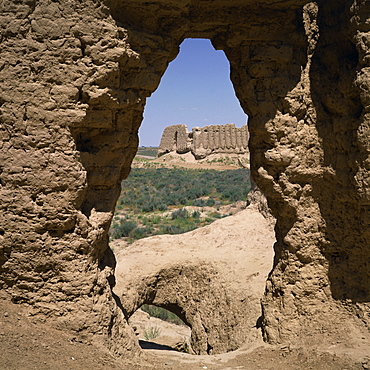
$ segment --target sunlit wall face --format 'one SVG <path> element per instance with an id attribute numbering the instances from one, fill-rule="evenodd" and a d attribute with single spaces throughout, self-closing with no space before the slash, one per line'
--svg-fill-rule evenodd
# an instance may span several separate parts
<path id="1" fill-rule="evenodd" d="M 233 123 L 239 128 L 246 123 L 247 117 L 243 111 L 237 99 L 229 76 L 230 72 L 229 63 L 223 51 L 216 51 L 209 40 L 201 39 L 186 39 L 181 45 L 179 55 L 169 66 L 164 75 L 158 88 L 147 101 L 144 113 L 144 119 L 139 132 L 140 140 L 139 146 L 158 146 L 164 127 L 181 123 L 187 125 L 190 131 L 192 127 L 199 126 Z"/>

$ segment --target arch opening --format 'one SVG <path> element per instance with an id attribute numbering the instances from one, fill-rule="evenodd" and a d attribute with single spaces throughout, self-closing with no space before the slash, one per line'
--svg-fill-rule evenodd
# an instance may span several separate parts
<path id="1" fill-rule="evenodd" d="M 7 17 L 2 33 L 1 73 L 4 79 L 1 106 L 0 146 L 2 158 L 0 187 L 3 211 L 0 235 L 2 247 L 0 251 L 1 285 L 17 302 L 36 302 L 35 311 L 46 312 L 78 332 L 84 331 L 105 336 L 113 342 L 122 332 L 113 328 L 125 324 L 112 297 L 114 260 L 108 247 L 108 230 L 122 179 L 127 176 L 138 145 L 137 135 L 146 99 L 156 88 L 168 64 L 178 54 L 178 46 L 185 37 L 207 37 L 219 49 L 224 50 L 231 65 L 231 78 L 241 104 L 250 117 L 252 176 L 268 198 L 270 207 L 278 219 L 276 230 L 277 238 L 274 268 L 269 277 L 263 302 L 263 325 L 266 339 L 272 342 L 296 340 L 305 333 L 308 338 L 337 326 L 336 317 L 351 324 L 356 317 L 369 312 L 369 272 L 368 265 L 370 233 L 366 231 L 369 224 L 369 118 L 367 114 L 369 83 L 368 79 L 367 5 L 349 6 L 345 0 L 335 2 L 281 1 L 145 1 L 129 0 L 125 1 L 83 2 L 72 0 L 63 9 L 48 1 L 17 5 L 5 3 Z M 79 287 L 81 280 L 87 284 L 82 291 Z M 91 312 L 82 321 L 81 312 Z M 208 341 L 205 351 L 213 345 Z"/>
<path id="2" fill-rule="evenodd" d="M 182 124 L 187 126 L 190 130 L 194 127 L 201 127 L 211 125 L 222 125 L 234 123 L 237 128 L 246 124 L 247 118 L 240 105 L 230 79 L 230 69 L 229 62 L 222 50 L 215 50 L 209 39 L 195 38 L 187 38 L 179 46 L 180 50 L 177 56 L 169 65 L 163 75 L 158 87 L 146 101 L 143 118 L 139 131 L 139 146 L 159 146 L 161 134 L 167 126 Z"/>
<path id="3" fill-rule="evenodd" d="M 134 331 L 142 349 L 168 349 L 191 354 L 193 353 L 190 343 L 191 329 L 176 312 L 182 312 L 181 308 L 175 305 L 166 305 L 166 308 L 149 304 L 144 304 L 129 318 L 129 323 Z M 182 315 L 184 319 L 186 318 Z"/>
<path id="4" fill-rule="evenodd" d="M 237 349 L 246 339 L 256 336 L 253 328 L 260 314 L 259 297 L 254 296 L 235 299 L 232 292 L 225 288 L 220 271 L 213 271 L 213 262 L 209 259 L 202 262 L 189 256 L 185 259 L 178 258 L 165 266 L 157 266 L 154 271 L 148 272 L 141 266 L 141 278 L 127 284 L 131 286 L 129 293 L 123 285 L 115 291 L 120 296 L 125 307 L 130 307 L 128 315 L 132 315 L 143 304 L 151 304 L 167 309 L 180 317 L 191 329 L 191 349 L 196 354 L 212 354 L 226 352 Z M 214 135 L 214 144 L 207 143 L 209 148 L 216 149 L 228 156 L 234 152 L 236 167 L 241 167 L 237 160 L 241 155 L 241 149 L 247 152 L 248 138 L 243 131 L 243 139 L 237 137 L 230 126 L 226 130 L 219 124 L 205 129 L 203 134 L 199 128 L 192 130 L 184 140 L 184 126 L 179 131 L 171 132 L 169 136 L 169 146 L 165 152 L 177 151 L 180 155 L 188 151 L 188 142 L 197 139 L 204 146 L 201 135 Z M 204 116 L 206 126 L 212 123 L 223 124 L 230 123 L 235 120 L 227 118 L 229 109 L 238 111 L 237 127 L 246 124 L 246 116 L 241 109 L 230 80 L 230 67 L 226 58 L 222 56 L 223 80 L 227 80 L 227 89 L 219 86 L 219 73 L 214 72 L 203 85 L 213 85 L 198 90 L 216 100 L 209 106 L 220 108 L 225 95 L 231 95 L 232 101 L 224 111 L 224 118 Z M 140 129 L 141 134 L 146 121 L 156 129 L 170 124 L 187 123 L 193 126 L 200 126 L 201 122 L 196 118 L 200 109 L 186 100 L 187 107 L 178 106 L 178 112 L 191 112 L 184 122 L 176 116 L 172 122 L 156 122 L 150 119 L 150 100 L 148 99 L 144 114 L 144 122 Z M 161 114 L 170 98 L 161 96 L 162 81 L 166 82 L 166 71 L 159 86 L 151 99 L 160 96 L 157 106 Z M 182 85 L 192 71 L 187 70 L 188 74 L 182 73 L 183 83 L 173 81 L 169 84 L 171 88 L 170 94 L 172 99 L 176 99 L 174 88 L 183 93 Z M 205 71 L 201 69 L 195 77 L 198 84 Z M 146 141 L 145 136 L 140 145 L 154 146 L 152 141 Z M 202 43 L 206 42 L 208 48 L 212 48 L 209 40 L 197 40 Z M 205 69 L 210 71 L 212 60 L 208 60 Z M 167 255 L 170 250 L 165 248 L 158 253 Z M 264 282 L 262 277 L 259 287 L 261 296 Z M 152 256 L 156 261 L 150 260 L 158 265 L 161 258 Z M 260 272 L 254 271 L 246 273 L 249 277 Z M 130 298 L 133 290 L 139 297 Z M 269 266 L 261 275 L 267 276 Z M 266 258 L 272 263 L 272 255 Z M 152 131 L 150 135 L 151 140 L 155 137 Z M 176 68 L 181 71 L 184 64 Z M 203 248 L 207 249 L 207 243 L 203 243 Z M 170 190 L 169 183 L 164 189 Z M 183 250 L 184 257 L 189 251 Z M 126 266 L 130 263 L 127 255 Z M 218 55 L 223 52 L 212 51 Z M 230 189 L 231 180 L 229 179 L 228 185 Z M 172 63 L 176 65 L 177 57 Z M 189 96 L 195 93 L 188 91 Z M 175 141 L 177 148 L 173 148 Z M 216 241 L 212 241 L 214 248 Z M 187 89 L 196 88 L 187 86 Z M 213 296 L 215 290 L 217 297 Z M 119 279 L 120 272 L 116 275 Z M 242 325 L 247 322 L 246 327 Z"/>
<path id="5" fill-rule="evenodd" d="M 123 300 L 123 307 L 132 307 L 128 312 L 134 313 L 140 305 L 144 303 L 166 308 L 175 313 L 191 328 L 191 347 L 193 352 L 197 354 L 213 354 L 231 351 L 236 349 L 246 341 L 252 341 L 257 335 L 256 323 L 261 314 L 259 301 L 262 296 L 264 283 L 272 263 L 272 254 L 266 257 L 267 263 L 263 261 L 264 271 L 246 271 L 246 281 L 260 275 L 258 288 L 254 289 L 250 296 L 241 298 L 234 298 L 233 294 L 237 295 L 245 288 L 237 287 L 235 292 L 225 287 L 224 279 L 229 280 L 229 276 L 225 277 L 214 265 L 214 261 L 206 260 L 202 266 L 201 261 L 180 260 L 166 266 L 157 267 L 155 274 L 142 272 L 141 284 L 134 288 L 129 288 L 137 293 L 140 298 L 136 298 L 134 303 L 121 288 L 117 293 Z M 223 149 L 226 153 L 230 152 L 231 142 L 236 147 L 237 139 L 228 137 L 225 128 L 221 126 L 208 126 L 203 134 L 209 135 L 214 134 L 215 147 Z M 201 129 L 197 128 L 188 137 L 196 139 L 204 146 Z M 176 133 L 170 136 L 170 151 L 175 140 L 179 141 L 180 134 Z M 246 148 L 248 140 L 240 140 L 240 146 Z M 241 124 L 246 121 L 244 112 Z M 182 146 L 178 152 L 186 152 Z M 218 297 L 212 296 L 216 290 Z M 226 77 L 231 87 L 229 76 Z M 232 88 L 232 95 L 236 94 Z M 229 245 L 225 241 L 224 246 Z M 272 242 L 267 248 L 271 248 Z M 238 273 L 237 269 L 233 273 Z M 260 291 L 255 295 L 255 291 Z M 204 303 L 199 301 L 204 299 Z"/>

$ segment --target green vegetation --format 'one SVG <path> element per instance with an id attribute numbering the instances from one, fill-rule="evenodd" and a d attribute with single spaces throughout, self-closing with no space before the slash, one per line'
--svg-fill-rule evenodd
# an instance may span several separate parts
<path id="1" fill-rule="evenodd" d="M 122 184 L 122 192 L 116 207 L 116 214 L 110 232 L 111 239 L 127 237 L 129 242 L 152 235 L 171 234 L 178 234 L 190 231 L 210 223 L 223 216 L 217 211 L 221 205 L 230 204 L 239 200 L 246 200 L 250 187 L 249 170 L 242 169 L 222 171 L 210 170 L 201 170 L 177 168 L 173 169 L 163 168 L 151 169 L 145 168 L 134 168 L 128 178 Z M 205 216 L 202 207 L 213 207 L 212 211 L 208 210 Z M 188 211 L 185 206 L 200 207 L 196 210 Z"/>
<path id="2" fill-rule="evenodd" d="M 225 156 L 225 157 L 216 158 L 212 159 L 207 159 L 206 162 L 209 163 L 215 163 L 227 165 L 234 165 L 237 163 L 237 159 L 228 157 L 229 156 Z"/>
<path id="3" fill-rule="evenodd" d="M 209 204 L 202 204 L 199 206 L 208 205 L 214 205 L 216 201 L 226 204 L 234 202 L 238 200 L 245 200 L 250 189 L 249 171 L 245 169 L 229 170 L 225 171 L 207 170 L 173 169 L 164 168 L 152 169 L 145 169 L 133 168 L 130 175 L 122 184 L 122 192 L 117 204 L 117 209 L 128 208 L 135 211 L 140 212 L 164 211 L 170 206 L 199 205 L 199 202 L 207 197 Z"/>
<path id="4" fill-rule="evenodd" d="M 148 156 L 155 157 L 157 156 L 158 148 L 156 147 L 139 147 L 137 153 L 137 155 L 142 156 Z"/>
<path id="5" fill-rule="evenodd" d="M 160 328 L 156 326 L 149 326 L 149 327 L 145 329 L 143 334 L 144 334 L 145 339 L 148 341 L 152 340 L 156 338 L 160 335 Z"/>
<path id="6" fill-rule="evenodd" d="M 151 305 L 144 304 L 140 309 L 147 313 L 151 316 L 158 318 L 164 321 L 178 325 L 186 325 L 177 315 L 163 308 Z M 149 341 L 154 339 L 160 335 L 160 328 L 157 326 L 150 326 L 145 328 L 143 334 L 145 339 Z M 189 341 L 185 336 L 182 341 L 177 343 L 174 349 L 180 352 L 189 353 L 193 353 L 190 346 Z"/>
<path id="7" fill-rule="evenodd" d="M 127 220 L 120 218 L 119 223 L 115 223 L 113 228 L 111 232 L 111 235 L 112 239 L 115 239 L 123 237 L 127 237 L 129 236 L 131 231 L 135 229 L 138 225 L 134 222 L 130 221 L 125 221 Z"/>
<path id="8" fill-rule="evenodd" d="M 163 308 L 151 305 L 145 304 L 141 306 L 141 310 L 149 314 L 150 316 L 155 317 L 167 322 L 173 323 L 177 325 L 185 325 L 183 321 L 175 314 Z"/>

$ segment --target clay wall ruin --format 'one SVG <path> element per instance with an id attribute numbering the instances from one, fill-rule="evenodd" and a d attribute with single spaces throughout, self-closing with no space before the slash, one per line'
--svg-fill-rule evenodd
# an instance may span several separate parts
<path id="1" fill-rule="evenodd" d="M 0 292 L 18 303 L 26 302 L 34 314 L 57 325 L 102 338 L 112 350 L 125 355 L 137 353 L 139 348 L 117 297 L 113 295 L 115 259 L 108 245 L 108 232 L 122 180 L 127 176 L 138 145 L 137 134 L 146 100 L 157 87 L 168 65 L 176 56 L 181 42 L 188 37 L 208 38 L 218 50 L 224 51 L 230 63 L 232 82 L 241 105 L 249 117 L 251 172 L 256 183 L 266 196 L 272 212 L 277 219 L 274 267 L 268 279 L 263 299 L 262 326 L 265 339 L 271 343 L 308 341 L 312 333 L 329 342 L 332 329 L 369 324 L 370 302 L 370 118 L 369 114 L 370 66 L 370 7 L 367 1 L 244 0 L 176 1 L 61 0 L 51 1 L 8 0 L 0 2 Z"/>
<path id="2" fill-rule="evenodd" d="M 162 155 L 169 152 L 176 152 L 180 154 L 187 153 L 190 149 L 190 139 L 189 134 L 186 125 L 181 124 L 175 125 L 167 126 L 163 132 L 158 150 L 158 156 Z"/>
<path id="3" fill-rule="evenodd" d="M 191 151 L 196 159 L 200 159 L 214 153 L 223 153 L 244 154 L 248 153 L 248 146 L 249 134 L 247 124 L 240 128 L 236 128 L 234 124 L 218 125 L 211 125 L 200 128 L 198 127 L 193 128 L 191 132 L 188 131 L 186 126 L 181 124 L 166 127 L 163 133 L 158 151 L 158 156 L 171 152 L 176 152 L 180 154 Z"/>

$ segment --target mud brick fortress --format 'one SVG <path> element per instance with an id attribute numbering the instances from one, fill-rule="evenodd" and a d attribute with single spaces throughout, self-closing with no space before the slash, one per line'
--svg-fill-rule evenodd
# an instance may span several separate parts
<path id="1" fill-rule="evenodd" d="M 166 127 L 162 136 L 158 152 L 158 156 L 171 152 L 175 152 L 182 154 L 191 151 L 196 159 L 201 159 L 211 154 L 218 153 L 223 153 L 244 154 L 248 153 L 248 145 L 249 135 L 247 125 L 237 129 L 234 124 L 218 125 L 214 125 L 206 126 L 201 128 L 197 127 L 193 128 L 191 132 L 188 131 L 186 125 L 179 124 Z"/>

